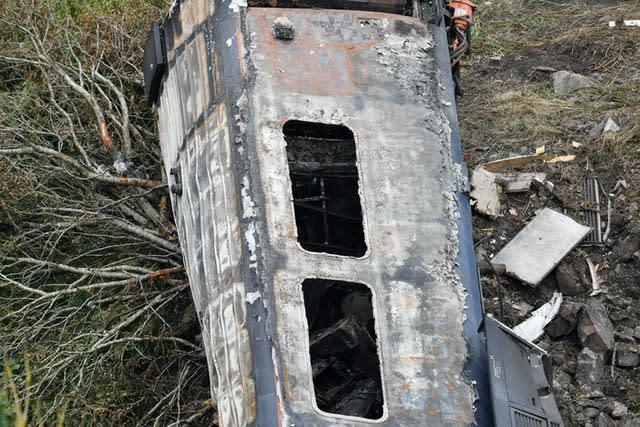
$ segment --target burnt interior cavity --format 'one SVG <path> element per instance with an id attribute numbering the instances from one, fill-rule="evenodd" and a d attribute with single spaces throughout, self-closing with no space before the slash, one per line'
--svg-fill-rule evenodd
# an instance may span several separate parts
<path id="1" fill-rule="evenodd" d="M 284 138 L 287 143 L 287 154 L 299 244 L 305 249 L 311 251 L 358 257 L 363 256 L 367 250 L 363 226 L 363 220 L 360 196 L 355 142 L 353 132 L 345 126 L 290 120 L 283 127 Z"/>
<path id="2" fill-rule="evenodd" d="M 363 284 L 321 279 L 307 279 L 302 284 L 305 308 L 309 331 L 309 348 L 315 395 L 317 407 L 325 412 L 371 419 L 380 419 L 383 414 L 383 398 L 380 365 L 377 349 L 371 290 Z"/>

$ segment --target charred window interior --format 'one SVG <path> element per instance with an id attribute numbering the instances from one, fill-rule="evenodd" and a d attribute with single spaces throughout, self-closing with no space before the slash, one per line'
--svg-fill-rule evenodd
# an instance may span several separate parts
<path id="1" fill-rule="evenodd" d="M 296 222 L 299 242 L 305 250 L 357 257 L 363 256 L 367 249 L 364 236 L 362 210 L 358 189 L 358 175 L 354 135 L 347 127 L 299 121 L 288 121 L 282 129 L 287 143 L 287 152 Z"/>
<path id="2" fill-rule="evenodd" d="M 380 419 L 383 414 L 383 396 L 381 382 L 380 364 L 376 346 L 375 321 L 373 314 L 371 290 L 367 286 L 356 283 L 319 279 L 307 279 L 302 284 L 306 314 L 309 330 L 310 353 L 314 388 L 317 406 L 325 412 L 371 419 Z"/>

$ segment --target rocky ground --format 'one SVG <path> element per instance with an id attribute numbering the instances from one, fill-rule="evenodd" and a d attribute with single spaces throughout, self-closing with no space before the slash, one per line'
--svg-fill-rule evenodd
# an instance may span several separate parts
<path id="1" fill-rule="evenodd" d="M 547 183 L 533 183 L 526 192 L 500 193 L 500 214 L 495 218 L 476 212 L 474 216 L 474 238 L 481 271 L 486 310 L 513 327 L 558 291 L 564 294 L 559 316 L 546 327 L 545 333 L 536 343 L 551 353 L 554 367 L 554 391 L 566 426 L 640 426 L 640 303 L 640 220 L 638 216 L 640 164 L 640 27 L 621 27 L 623 19 L 640 19 L 639 1 L 495 1 L 478 3 L 471 50 L 461 73 L 464 95 L 458 101 L 463 147 L 470 171 L 483 163 L 507 157 L 535 154 L 537 149 L 551 156 L 576 156 L 571 161 L 553 163 L 533 162 L 509 172 L 545 172 Z M 610 201 L 610 230 L 603 244 L 576 247 L 536 287 L 494 272 L 489 261 L 534 217 L 537 210 L 550 207 L 584 224 L 588 213 L 583 186 L 585 179 L 598 178 L 601 197 L 602 235 L 606 234 L 608 206 Z M 593 293 L 593 278 L 586 260 L 590 260 L 601 290 Z M 559 87 L 559 71 L 569 71 L 568 86 Z"/>

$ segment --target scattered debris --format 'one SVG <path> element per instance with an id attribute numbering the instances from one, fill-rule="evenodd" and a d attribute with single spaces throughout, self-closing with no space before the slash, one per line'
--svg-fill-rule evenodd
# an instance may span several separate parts
<path id="1" fill-rule="evenodd" d="M 614 341 L 614 330 L 611 322 L 602 303 L 597 301 L 593 301 L 581 310 L 579 315 L 578 330 L 578 338 L 583 347 L 587 347 L 595 352 L 602 353 L 613 349 Z"/>
<path id="2" fill-rule="evenodd" d="M 615 253 L 621 258 L 621 260 L 626 262 L 632 259 L 636 252 L 640 251 L 640 234 L 635 234 L 635 233 L 627 236 L 622 240 L 615 249 Z"/>
<path id="3" fill-rule="evenodd" d="M 541 145 L 543 146 L 536 147 L 535 152 L 536 155 L 540 155 L 545 153 L 545 145 Z"/>
<path id="4" fill-rule="evenodd" d="M 512 304 L 512 308 L 515 310 L 520 317 L 523 317 L 527 315 L 533 311 L 534 307 L 530 305 L 525 302 L 519 302 L 521 303 L 516 303 Z"/>
<path id="5" fill-rule="evenodd" d="M 502 186 L 504 193 L 511 193 L 528 191 L 533 181 L 544 183 L 546 182 L 546 173 L 542 172 L 519 172 L 515 173 L 495 173 L 496 181 Z"/>
<path id="6" fill-rule="evenodd" d="M 621 418 L 628 414 L 628 408 L 623 404 L 619 402 L 615 401 L 612 401 L 610 409 L 610 413 L 611 417 L 616 418 Z"/>
<path id="7" fill-rule="evenodd" d="M 613 193 L 614 193 L 620 188 L 627 189 L 628 187 L 626 180 L 618 180 L 615 185 L 613 189 Z"/>
<path id="8" fill-rule="evenodd" d="M 567 162 L 572 161 L 577 157 L 574 155 L 569 155 L 557 156 L 549 154 L 545 154 L 541 155 L 527 155 L 511 157 L 488 162 L 480 165 L 477 167 L 492 172 L 497 172 L 503 169 L 509 168 L 520 167 L 527 165 L 533 162 L 541 161 L 547 163 Z"/>
<path id="9" fill-rule="evenodd" d="M 602 237 L 602 241 L 605 243 L 607 242 L 609 234 L 611 230 L 611 209 L 612 211 L 611 203 L 611 199 L 607 197 L 607 223 L 605 231 Z"/>
<path id="10" fill-rule="evenodd" d="M 572 147 L 576 148 L 580 148 L 583 144 L 576 141 L 572 141 L 571 146 L 572 144 Z"/>
<path id="11" fill-rule="evenodd" d="M 593 87 L 596 85 L 594 81 L 586 76 L 562 70 L 563 71 L 558 71 L 552 74 L 552 80 L 553 90 L 556 95 L 564 95 L 580 89 Z"/>
<path id="12" fill-rule="evenodd" d="M 543 208 L 533 220 L 514 237 L 492 260 L 492 265 L 497 269 L 502 264 L 506 273 L 531 285 L 537 285 L 584 237 L 591 228 L 578 223 L 569 217 L 549 208 Z"/>
<path id="13" fill-rule="evenodd" d="M 609 21 L 608 23 L 609 28 L 619 26 L 626 27 L 640 27 L 640 19 L 636 19 L 634 20 L 622 20 L 621 22 L 613 21 Z"/>
<path id="14" fill-rule="evenodd" d="M 553 296 L 550 301 L 546 303 L 532 313 L 532 315 L 526 320 L 513 328 L 514 332 L 524 339 L 533 342 L 542 335 L 543 335 L 545 326 L 553 319 L 556 317 L 562 303 L 562 294 L 558 292 L 554 292 Z"/>
<path id="15" fill-rule="evenodd" d="M 582 309 L 583 304 L 572 302 L 567 302 L 561 306 L 557 316 L 549 323 L 545 329 L 548 336 L 553 339 L 560 339 L 570 334 L 576 328 L 578 320 L 578 312 Z"/>
<path id="16" fill-rule="evenodd" d="M 601 209 L 600 200 L 601 196 L 600 191 L 600 183 L 597 177 L 593 176 L 590 176 L 585 178 L 583 183 L 584 195 L 585 200 L 582 209 L 584 211 L 586 224 L 592 228 L 591 232 L 587 235 L 582 243 L 584 245 L 599 245 L 603 244 L 601 217 Z"/>
<path id="17" fill-rule="evenodd" d="M 546 163 L 553 164 L 560 162 L 567 162 L 575 160 L 576 156 L 574 155 L 565 155 L 561 156 L 555 156 L 549 159 L 550 160 L 545 160 Z"/>
<path id="18" fill-rule="evenodd" d="M 501 215 L 501 209 L 500 192 L 495 180 L 495 175 L 488 171 L 482 168 L 477 168 L 472 171 L 470 181 L 470 185 L 472 189 L 470 193 L 470 197 L 475 200 L 475 209 L 480 213 L 488 216 L 492 218 L 496 218 Z"/>
<path id="19" fill-rule="evenodd" d="M 529 190 L 532 182 L 539 182 L 552 191 L 554 184 L 546 182 L 546 174 L 542 172 L 502 172 L 503 169 L 512 168 L 518 166 L 523 166 L 533 161 L 557 161 L 558 156 L 540 155 L 533 156 L 521 156 L 498 160 L 478 165 L 471 173 L 470 182 L 472 190 L 469 195 L 473 199 L 476 211 L 494 219 L 502 215 L 502 204 L 501 193 L 521 192 Z M 508 212 L 513 216 L 518 216 L 511 208 Z"/>
<path id="20" fill-rule="evenodd" d="M 556 267 L 555 276 L 560 292 L 566 296 L 576 296 L 585 293 L 589 288 L 589 280 L 586 275 L 586 270 L 581 258 L 579 259 L 564 260 Z"/>
<path id="21" fill-rule="evenodd" d="M 618 125 L 611 117 L 608 117 L 602 121 L 591 129 L 589 133 L 589 138 L 594 139 L 602 135 L 603 136 L 606 134 L 612 134 L 620 131 L 620 127 Z"/>
<path id="22" fill-rule="evenodd" d="M 590 296 L 595 296 L 601 293 L 601 290 L 599 280 L 596 269 L 593 263 L 589 257 L 587 257 L 586 260 L 589 270 L 591 278 L 593 291 L 591 292 Z"/>
<path id="23" fill-rule="evenodd" d="M 600 389 L 603 375 L 604 365 L 604 359 L 602 354 L 593 351 L 587 347 L 586 347 L 578 354 L 575 378 L 577 385 L 582 387 L 587 391 L 599 391 Z"/>
<path id="24" fill-rule="evenodd" d="M 614 133 L 620 131 L 620 127 L 618 125 L 613 119 L 609 117 L 606 121 L 603 129 L 603 133 Z"/>
<path id="25" fill-rule="evenodd" d="M 628 345 L 623 348 L 617 350 L 617 356 L 613 360 L 616 366 L 624 368 L 634 368 L 640 365 L 640 354 Z"/>

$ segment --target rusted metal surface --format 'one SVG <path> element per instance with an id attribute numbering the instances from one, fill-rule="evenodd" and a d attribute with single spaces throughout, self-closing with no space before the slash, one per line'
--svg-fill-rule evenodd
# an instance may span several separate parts
<path id="1" fill-rule="evenodd" d="M 179 183 L 182 190 L 171 194 L 175 220 L 201 325 L 221 425 L 423 425 L 467 425 L 474 422 L 475 390 L 467 373 L 470 343 L 477 338 L 480 307 L 472 257 L 467 208 L 461 194 L 468 184 L 457 162 L 450 81 L 445 39 L 439 52 L 431 30 L 417 19 L 374 12 L 298 9 L 244 8 L 241 1 L 222 2 L 186 0 L 174 7 L 164 25 L 168 69 L 156 104 L 163 156 L 170 187 Z M 325 413 L 318 408 L 314 394 L 302 284 L 308 278 L 361 283 L 371 289 L 384 404 L 382 417 L 376 420 Z M 354 133 L 366 253 L 359 258 L 306 251 L 298 243 L 283 124 L 292 120 L 347 126 Z M 283 16 L 293 25 L 292 37 L 273 38 L 273 23 Z M 460 248 L 460 234 L 468 240 Z"/>

